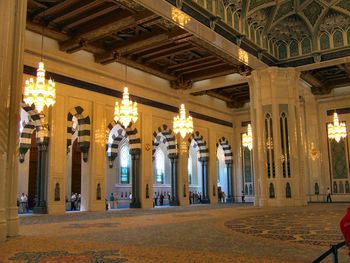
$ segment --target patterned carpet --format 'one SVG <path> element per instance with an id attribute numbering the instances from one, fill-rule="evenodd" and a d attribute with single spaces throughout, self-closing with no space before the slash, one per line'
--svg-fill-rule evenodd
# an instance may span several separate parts
<path id="1" fill-rule="evenodd" d="M 171 207 L 159 209 L 130 209 L 121 211 L 81 213 L 58 215 L 21 215 L 20 235 L 0 244 L 0 262 L 43 263 L 93 262 L 98 263 L 140 262 L 144 263 L 153 262 L 205 263 L 210 262 L 267 262 L 272 263 L 311 262 L 329 248 L 329 244 L 334 244 L 342 240 L 338 225 L 348 206 L 344 204 L 318 204 L 295 208 L 257 208 L 248 204 L 242 205 L 223 204 L 186 207 Z M 349 262 L 346 248 L 340 250 L 339 262 Z"/>

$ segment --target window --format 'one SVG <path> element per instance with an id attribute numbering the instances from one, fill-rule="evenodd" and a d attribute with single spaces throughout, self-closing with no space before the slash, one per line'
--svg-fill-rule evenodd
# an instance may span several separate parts
<path id="1" fill-rule="evenodd" d="M 163 152 L 159 147 L 156 151 L 155 156 L 156 167 L 155 182 L 158 184 L 163 184 L 164 182 L 164 174 L 165 166 L 164 168 L 165 161 L 165 157 Z"/>
<path id="2" fill-rule="evenodd" d="M 193 183 L 192 180 L 192 174 L 193 176 L 192 169 L 192 158 L 193 157 L 189 156 L 188 161 L 188 176 L 189 184 L 191 185 Z"/>
<path id="3" fill-rule="evenodd" d="M 120 183 L 123 184 L 130 184 L 130 163 L 129 148 L 127 144 L 126 143 L 121 147 L 120 152 Z"/>

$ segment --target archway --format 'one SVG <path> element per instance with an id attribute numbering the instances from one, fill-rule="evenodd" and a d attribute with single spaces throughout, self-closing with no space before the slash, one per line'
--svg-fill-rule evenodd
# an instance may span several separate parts
<path id="1" fill-rule="evenodd" d="M 197 130 L 196 132 L 192 134 L 190 138 L 188 139 L 189 143 L 189 158 L 189 163 L 192 163 L 192 173 L 195 173 L 195 168 L 197 165 L 197 173 L 198 181 L 198 185 L 197 190 L 193 187 L 192 189 L 190 183 L 190 201 L 193 194 L 193 192 L 197 191 L 198 200 L 199 203 L 209 203 L 210 201 L 208 191 L 209 190 L 207 168 L 208 168 L 209 152 L 204 139 Z M 196 203 L 196 194 L 191 202 Z"/>
<path id="2" fill-rule="evenodd" d="M 168 129 L 167 125 L 164 124 L 157 129 L 153 134 L 153 192 L 154 204 L 155 206 L 170 205 L 178 205 L 177 190 L 176 172 L 177 158 L 177 151 L 175 135 L 173 133 L 171 129 Z"/>
<path id="3" fill-rule="evenodd" d="M 224 136 L 217 142 L 217 157 L 216 168 L 217 166 L 216 172 L 217 170 L 218 201 L 225 202 L 232 202 L 234 194 L 233 193 L 233 185 L 232 170 L 233 156 L 230 144 Z"/>
<path id="4" fill-rule="evenodd" d="M 19 160 L 18 171 L 19 177 L 17 189 L 19 212 L 27 212 L 28 210 L 32 211 L 36 202 L 38 169 L 40 168 L 38 162 L 38 152 L 37 141 L 41 135 L 37 136 L 37 130 L 41 128 L 42 124 L 42 116 L 32 107 L 22 103 L 20 127 L 19 154 Z M 21 202 L 21 196 L 26 196 L 26 202 Z M 29 150 L 29 153 L 26 159 L 26 155 Z"/>
<path id="5" fill-rule="evenodd" d="M 71 211 L 86 211 L 89 207 L 89 197 L 90 193 L 89 188 L 89 173 L 88 154 L 90 146 L 90 117 L 85 115 L 84 110 L 81 106 L 76 106 L 68 112 L 67 117 L 67 169 L 66 192 L 66 210 Z"/>

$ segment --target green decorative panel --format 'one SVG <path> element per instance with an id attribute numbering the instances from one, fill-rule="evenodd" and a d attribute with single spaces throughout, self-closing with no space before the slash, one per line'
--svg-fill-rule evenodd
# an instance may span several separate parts
<path id="1" fill-rule="evenodd" d="M 330 140 L 330 151 L 332 170 L 332 175 L 333 179 L 346 179 L 347 177 L 347 170 L 346 149 L 346 140 L 342 139 L 338 144 L 335 140 Z"/>
<path id="2" fill-rule="evenodd" d="M 348 45 L 350 45 L 350 28 L 347 32 L 347 35 Z"/>
<path id="3" fill-rule="evenodd" d="M 251 26 L 250 29 L 250 37 L 251 41 L 255 43 L 255 31 L 253 26 Z"/>
<path id="4" fill-rule="evenodd" d="M 279 56 L 278 55 L 277 49 L 277 45 L 275 44 L 273 44 L 273 52 L 275 57 Z"/>
<path id="5" fill-rule="evenodd" d="M 304 38 L 301 43 L 302 53 L 302 54 L 306 54 L 311 53 L 311 40 L 308 38 Z"/>
<path id="6" fill-rule="evenodd" d="M 318 3 L 314 1 L 308 5 L 304 10 L 303 12 L 304 14 L 307 18 L 312 26 L 314 26 L 324 7 L 322 6 Z"/>
<path id="7" fill-rule="evenodd" d="M 290 43 L 290 55 L 291 57 L 298 56 L 299 54 L 298 46 L 298 42 L 294 40 Z"/>
<path id="8" fill-rule="evenodd" d="M 344 0 L 340 1 L 337 5 L 338 6 L 344 9 L 345 9 L 350 12 L 350 1 L 348 0 Z"/>
<path id="9" fill-rule="evenodd" d="M 249 34 L 249 26 L 247 22 L 247 20 L 244 21 L 245 34 L 248 36 Z"/>
<path id="10" fill-rule="evenodd" d="M 244 169 L 244 181 L 245 183 L 249 183 L 252 182 L 252 177 L 251 160 L 251 154 L 250 150 L 247 147 L 243 147 Z"/>
<path id="11" fill-rule="evenodd" d="M 333 39 L 334 47 L 340 47 L 344 46 L 344 44 L 343 35 L 341 31 L 337 30 L 338 31 L 335 31 L 333 35 Z"/>
<path id="12" fill-rule="evenodd" d="M 227 11 L 227 24 L 231 26 L 233 26 L 232 21 L 232 12 L 230 8 L 228 8 Z"/>
<path id="13" fill-rule="evenodd" d="M 289 1 L 285 3 L 280 5 L 278 9 L 274 18 L 274 21 L 276 21 L 287 14 L 293 11 L 294 11 L 294 7 L 292 1 Z"/>
<path id="14" fill-rule="evenodd" d="M 320 40 L 320 49 L 323 50 L 328 49 L 330 48 L 330 44 L 329 35 L 326 33 L 325 33 L 321 35 Z"/>
<path id="15" fill-rule="evenodd" d="M 225 7 L 222 0 L 218 0 L 217 3 L 217 15 L 223 19 L 224 20 L 225 18 L 225 14 L 224 16 L 225 10 L 224 12 L 225 8 Z"/>
<path id="16" fill-rule="evenodd" d="M 234 27 L 238 32 L 239 30 L 239 17 L 237 13 L 238 12 L 234 13 Z"/>
<path id="17" fill-rule="evenodd" d="M 280 42 L 280 43 L 278 47 L 278 58 L 281 59 L 286 59 L 287 57 L 287 48 L 285 43 L 284 42 Z"/>

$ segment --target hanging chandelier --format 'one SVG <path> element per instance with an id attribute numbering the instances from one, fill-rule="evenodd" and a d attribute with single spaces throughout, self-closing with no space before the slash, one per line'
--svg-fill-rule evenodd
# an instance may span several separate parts
<path id="1" fill-rule="evenodd" d="M 244 133 L 242 137 L 242 143 L 243 147 L 247 147 L 250 150 L 252 150 L 253 146 L 252 129 L 250 124 L 248 124 L 247 133 Z"/>
<path id="2" fill-rule="evenodd" d="M 46 85 L 44 63 L 39 61 L 39 66 L 37 70 L 37 75 L 35 83 L 32 77 L 25 82 L 24 94 L 24 102 L 29 105 L 34 105 L 38 112 L 42 112 L 45 106 L 48 107 L 53 106 L 56 102 L 56 92 L 55 85 L 54 81 L 50 79 Z"/>
<path id="3" fill-rule="evenodd" d="M 180 133 L 183 139 L 186 135 L 187 134 L 193 133 L 193 120 L 191 116 L 188 116 L 186 119 L 186 113 L 184 104 L 181 104 L 179 114 L 178 116 L 174 117 L 173 124 L 173 130 L 175 134 Z"/>
<path id="4" fill-rule="evenodd" d="M 114 119 L 117 123 L 119 121 L 125 128 L 129 126 L 131 122 L 136 122 L 138 118 L 138 109 L 137 104 L 136 102 L 132 102 L 129 98 L 129 94 L 128 89 L 127 87 L 124 87 L 123 98 L 121 103 L 120 106 L 117 100 L 115 103 Z"/>
<path id="5" fill-rule="evenodd" d="M 333 123 L 329 123 L 327 126 L 328 128 L 328 137 L 329 139 L 333 139 L 338 143 L 342 138 L 346 138 L 347 135 L 346 126 L 345 122 L 339 122 L 339 120 L 338 116 L 336 112 L 334 112 L 333 121 Z"/>

